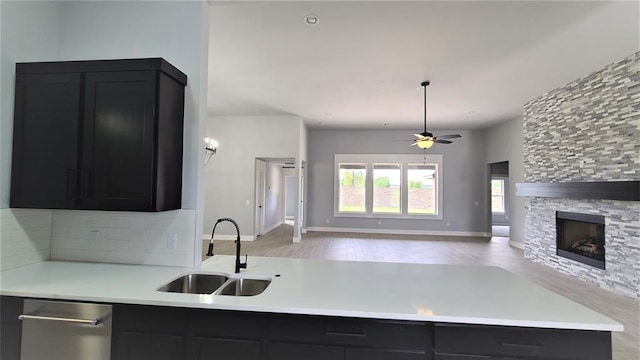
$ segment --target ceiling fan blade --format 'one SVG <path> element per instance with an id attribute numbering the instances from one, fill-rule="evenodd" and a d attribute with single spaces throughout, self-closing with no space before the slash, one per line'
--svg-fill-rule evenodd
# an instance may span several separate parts
<path id="1" fill-rule="evenodd" d="M 414 142 L 414 143 L 409 146 L 415 146 L 419 143 L 418 142 Z"/>
<path id="2" fill-rule="evenodd" d="M 404 142 L 409 141 L 414 142 L 417 140 L 415 139 L 403 139 L 399 140 L 392 140 L 392 142 Z"/>
<path id="3" fill-rule="evenodd" d="M 414 133 L 413 135 L 419 139 L 423 139 L 425 136 L 426 135 Z"/>
<path id="4" fill-rule="evenodd" d="M 450 134 L 448 135 L 442 135 L 434 137 L 437 139 L 446 139 L 461 138 L 461 135 L 459 134 Z"/>
<path id="5" fill-rule="evenodd" d="M 452 142 L 453 141 L 445 140 L 441 140 L 437 139 L 433 141 L 435 142 L 433 143 L 447 144 L 451 144 Z"/>

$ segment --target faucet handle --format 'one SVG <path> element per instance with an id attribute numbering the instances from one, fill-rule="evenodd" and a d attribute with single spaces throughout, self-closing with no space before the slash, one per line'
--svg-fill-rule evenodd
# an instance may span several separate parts
<path id="1" fill-rule="evenodd" d="M 247 267 L 247 262 L 248 254 L 245 254 L 245 259 L 244 263 L 240 262 L 239 266 L 241 267 L 239 268 L 243 268 L 246 269 Z"/>

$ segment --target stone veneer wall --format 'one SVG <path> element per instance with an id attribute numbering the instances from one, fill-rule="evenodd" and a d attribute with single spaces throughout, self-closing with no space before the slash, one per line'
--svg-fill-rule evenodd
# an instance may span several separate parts
<path id="1" fill-rule="evenodd" d="M 524 106 L 524 140 L 525 182 L 558 182 L 640 180 L 640 56 L 639 52 L 533 100 Z M 640 296 L 640 202 L 527 197 L 525 203 L 525 257 L 597 285 L 623 294 L 636 297 Z M 567 259 L 556 255 L 555 211 L 563 211 L 605 215 L 605 246 L 606 270 L 602 270 Z"/>

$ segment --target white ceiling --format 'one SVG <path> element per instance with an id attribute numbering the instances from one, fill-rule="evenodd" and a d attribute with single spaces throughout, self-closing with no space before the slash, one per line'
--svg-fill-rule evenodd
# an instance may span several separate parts
<path id="1" fill-rule="evenodd" d="M 432 129 L 479 129 L 521 115 L 523 105 L 542 94 L 632 54 L 640 49 L 640 2 L 552 1 L 303 1 L 299 2 L 281 1 L 239 2 L 214 1 L 211 7 L 209 62 L 208 115 L 299 115 L 310 128 L 385 129 L 421 129 L 423 118 L 423 95 L 420 83 L 424 80 L 432 81 L 427 93 L 427 128 Z M 316 14 L 321 20 L 314 27 L 303 22 L 306 14 Z"/>

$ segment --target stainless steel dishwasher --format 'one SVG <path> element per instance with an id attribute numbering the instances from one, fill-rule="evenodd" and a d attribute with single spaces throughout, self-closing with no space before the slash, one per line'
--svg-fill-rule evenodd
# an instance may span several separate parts
<path id="1" fill-rule="evenodd" d="M 18 317 L 22 322 L 22 331 L 21 360 L 75 360 L 110 360 L 111 334 L 111 319 L 112 305 L 24 299 L 23 314 Z"/>

